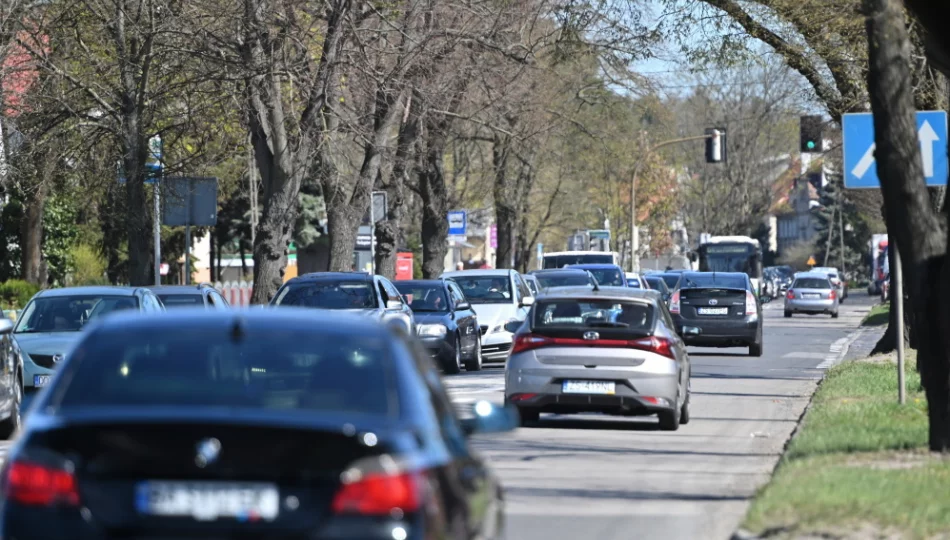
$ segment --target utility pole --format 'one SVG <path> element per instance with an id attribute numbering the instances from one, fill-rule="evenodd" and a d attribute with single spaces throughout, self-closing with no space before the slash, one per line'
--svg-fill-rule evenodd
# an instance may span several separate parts
<path id="1" fill-rule="evenodd" d="M 830 247 L 832 242 L 835 223 L 835 219 L 836 205 L 832 205 L 832 214 L 829 220 L 829 224 L 828 237 L 826 241 L 826 252 L 824 258 L 823 266 L 827 267 L 830 253 Z"/>
<path id="2" fill-rule="evenodd" d="M 840 190 L 838 191 L 838 205 L 839 227 L 840 254 L 841 266 L 841 275 L 842 279 L 845 279 L 845 275 L 847 271 L 846 264 L 844 235 L 843 214 L 843 203 Z"/>

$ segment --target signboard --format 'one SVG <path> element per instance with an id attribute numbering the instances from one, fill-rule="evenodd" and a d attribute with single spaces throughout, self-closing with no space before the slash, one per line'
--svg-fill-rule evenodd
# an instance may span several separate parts
<path id="1" fill-rule="evenodd" d="M 750 245 L 744 244 L 705 244 L 704 248 L 707 254 L 745 254 L 750 252 L 754 248 Z"/>
<path id="2" fill-rule="evenodd" d="M 214 226 L 217 222 L 217 178 L 170 177 L 165 179 L 162 196 L 163 200 L 163 224 L 167 226 Z"/>
<path id="3" fill-rule="evenodd" d="M 497 224 L 492 224 L 490 228 L 490 248 L 497 249 L 498 245 Z"/>
<path id="4" fill-rule="evenodd" d="M 806 263 L 806 264 L 810 266 L 814 266 L 816 265 L 816 261 L 813 256 L 810 256 Z"/>
<path id="5" fill-rule="evenodd" d="M 160 274 L 163 276 L 169 275 L 168 274 L 170 270 L 170 267 L 168 263 L 162 263 L 160 266 Z"/>
<path id="6" fill-rule="evenodd" d="M 370 250 L 372 243 L 372 234 L 358 234 L 356 240 L 356 248 L 363 250 Z"/>
<path id="7" fill-rule="evenodd" d="M 386 219 L 388 208 L 388 196 L 386 192 L 382 191 L 375 191 L 372 194 L 371 208 L 367 208 L 367 210 L 363 217 L 361 224 L 364 225 L 369 225 L 371 218 L 371 213 L 374 224 Z"/>
<path id="8" fill-rule="evenodd" d="M 413 279 L 414 269 L 414 265 L 413 254 L 410 252 L 399 252 L 397 255 L 395 273 L 395 280 L 409 280 Z"/>
<path id="9" fill-rule="evenodd" d="M 467 236 L 467 212 L 463 210 L 459 211 L 452 211 L 448 212 L 448 221 L 449 225 L 448 232 L 449 236 Z"/>
<path id="10" fill-rule="evenodd" d="M 847 189 L 878 189 L 880 185 L 876 167 L 873 117 L 872 113 L 849 113 L 842 116 L 844 182 Z M 947 139 L 947 114 L 943 111 L 917 111 L 916 116 L 918 139 L 920 146 L 925 183 L 929 186 L 943 186 L 947 184 L 948 170 Z"/>

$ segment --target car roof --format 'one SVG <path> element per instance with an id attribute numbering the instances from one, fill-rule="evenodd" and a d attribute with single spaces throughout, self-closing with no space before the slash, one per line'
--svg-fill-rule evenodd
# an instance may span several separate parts
<path id="1" fill-rule="evenodd" d="M 796 273 L 794 277 L 797 279 L 800 278 L 811 278 L 828 279 L 828 275 L 823 272 L 810 271 L 808 272 L 802 272 Z"/>
<path id="2" fill-rule="evenodd" d="M 446 280 L 441 278 L 434 278 L 436 279 L 402 280 L 397 280 L 392 283 L 397 286 L 402 285 L 445 285 Z"/>
<path id="3" fill-rule="evenodd" d="M 620 269 L 619 265 L 611 263 L 581 263 L 575 264 L 568 265 L 568 268 L 596 269 Z"/>
<path id="4" fill-rule="evenodd" d="M 810 272 L 819 273 L 826 273 L 824 272 L 830 273 L 832 272 L 837 273 L 838 269 L 834 267 L 815 267 L 810 270 Z"/>
<path id="5" fill-rule="evenodd" d="M 43 290 L 37 293 L 36 297 L 42 297 L 46 298 L 53 297 L 61 297 L 87 295 L 97 295 L 101 296 L 105 295 L 118 296 L 133 296 L 140 287 L 106 286 L 82 286 L 78 287 L 68 287 L 49 289 Z"/>
<path id="6" fill-rule="evenodd" d="M 532 271 L 530 275 L 536 276 L 539 275 L 548 275 L 561 273 L 562 274 L 576 274 L 581 273 L 587 276 L 587 271 L 582 268 L 578 268 L 575 266 L 568 266 L 570 267 L 557 268 L 553 268 L 537 270 Z"/>
<path id="7" fill-rule="evenodd" d="M 651 289 L 642 289 L 622 287 L 609 287 L 603 286 L 596 289 L 590 286 L 564 286 L 544 289 L 539 295 L 539 300 L 555 298 L 568 298 L 572 297 L 585 298 L 626 299 L 644 299 L 657 300 L 659 292 Z"/>
<path id="8" fill-rule="evenodd" d="M 373 275 L 366 272 L 316 272 L 300 275 L 291 279 L 286 283 L 295 282 L 317 281 L 326 280 L 339 280 L 343 279 L 350 280 L 361 280 L 370 281 L 373 279 Z"/>
<path id="9" fill-rule="evenodd" d="M 514 272 L 514 270 L 508 269 L 469 269 L 471 270 L 454 271 L 444 272 L 441 277 L 448 278 L 466 276 L 494 276 L 501 277 L 508 276 Z"/>
<path id="10" fill-rule="evenodd" d="M 177 294 L 194 293 L 196 294 L 202 292 L 203 289 L 214 288 L 212 285 L 204 283 L 196 285 L 172 285 L 152 286 L 146 287 L 157 294 L 162 293 L 173 293 Z"/>
<path id="11" fill-rule="evenodd" d="M 237 327 L 273 330 L 311 330 L 321 328 L 327 328 L 333 330 L 342 329 L 366 335 L 381 335 L 387 331 L 379 322 L 358 314 L 329 310 L 293 307 L 272 307 L 227 311 L 208 310 L 201 308 L 186 307 L 167 312 L 116 315 L 104 317 L 96 322 L 93 332 L 143 331 L 168 332 L 183 328 L 193 328 L 205 326 L 211 329 L 218 328 L 232 330 Z"/>

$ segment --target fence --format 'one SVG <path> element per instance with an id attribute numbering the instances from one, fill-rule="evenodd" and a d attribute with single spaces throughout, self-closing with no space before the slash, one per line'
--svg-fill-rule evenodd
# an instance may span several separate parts
<path id="1" fill-rule="evenodd" d="M 237 307 L 244 307 L 249 306 L 253 287 L 251 283 L 243 280 L 239 281 L 215 282 L 214 286 L 224 297 L 230 305 Z"/>

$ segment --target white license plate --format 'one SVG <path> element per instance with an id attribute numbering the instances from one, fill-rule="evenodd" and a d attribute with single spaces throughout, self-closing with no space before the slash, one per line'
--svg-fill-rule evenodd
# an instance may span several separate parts
<path id="1" fill-rule="evenodd" d="M 701 308 L 703 307 L 697 309 L 698 314 L 703 315 L 727 315 L 729 311 L 729 307 L 713 308 Z"/>
<path id="2" fill-rule="evenodd" d="M 611 395 L 615 394 L 615 382 L 599 381 L 568 380 L 562 383 L 562 393 L 595 394 Z"/>
<path id="3" fill-rule="evenodd" d="M 801 296 L 805 299 L 820 299 L 821 295 L 817 293 L 805 293 Z"/>
<path id="4" fill-rule="evenodd" d="M 43 387 L 49 384 L 51 377 L 50 375 L 34 375 L 34 387 Z"/>
<path id="5" fill-rule="evenodd" d="M 222 518 L 231 518 L 250 521 L 262 520 L 273 521 L 279 514 L 279 493 L 277 488 L 271 484 L 216 482 L 168 482 L 150 481 L 137 485 L 135 505 L 139 513 L 157 516 L 191 517 L 199 521 L 212 521 Z"/>

